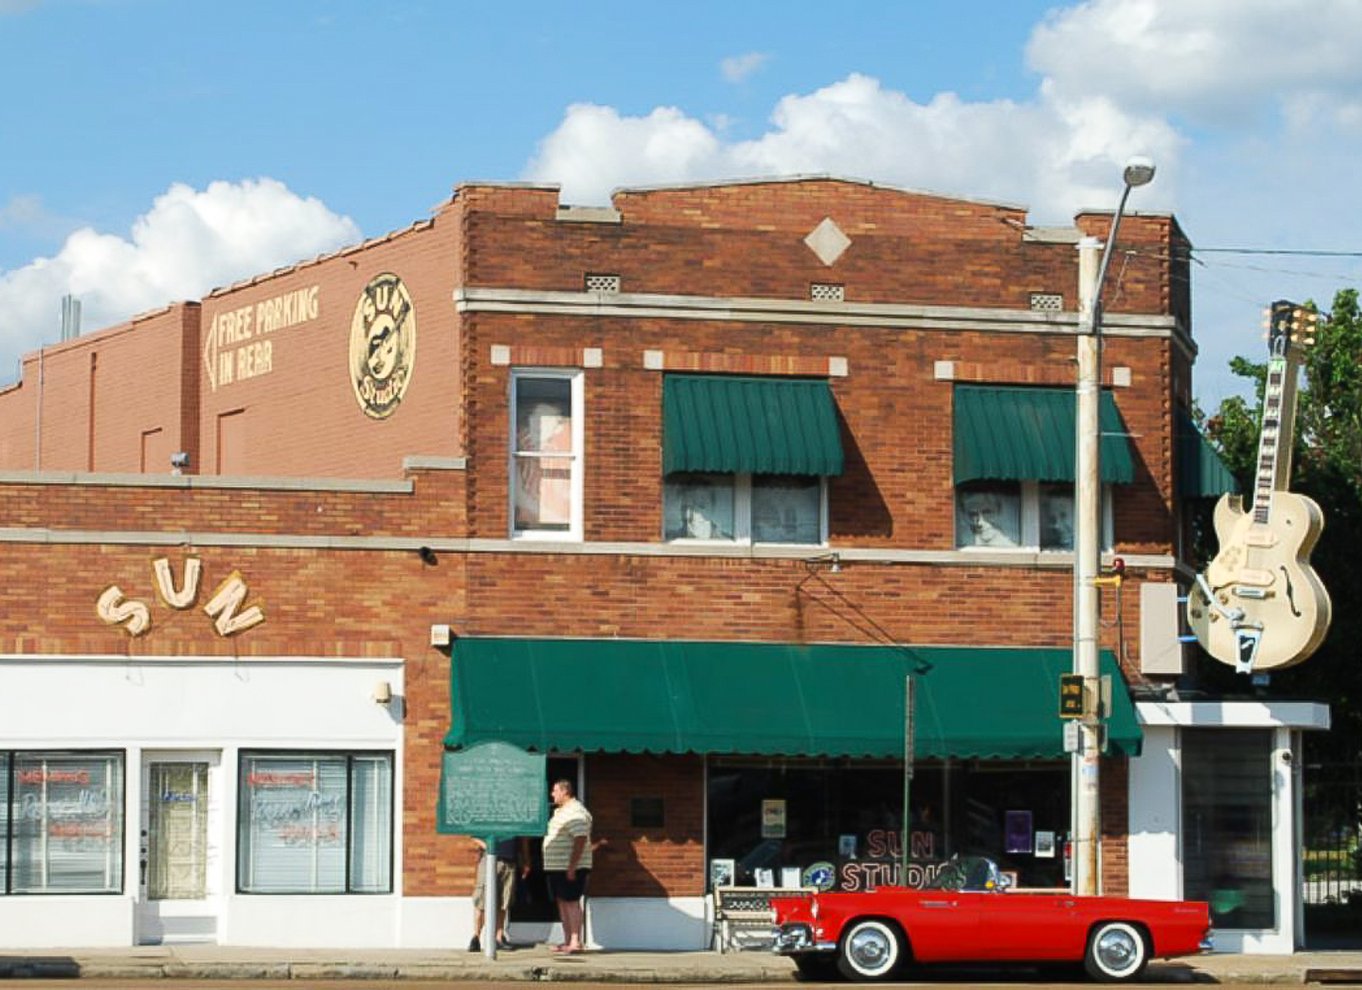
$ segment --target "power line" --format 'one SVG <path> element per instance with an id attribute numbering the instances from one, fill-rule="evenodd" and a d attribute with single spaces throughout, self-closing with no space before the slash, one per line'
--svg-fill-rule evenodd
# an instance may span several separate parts
<path id="1" fill-rule="evenodd" d="M 1281 255 L 1323 257 L 1362 258 L 1362 251 L 1344 251 L 1309 249 L 1280 249 L 1258 248 L 1214 247 L 1194 247 L 1190 249 L 1190 254 L 1221 253 L 1226 253 L 1250 255 Z"/>

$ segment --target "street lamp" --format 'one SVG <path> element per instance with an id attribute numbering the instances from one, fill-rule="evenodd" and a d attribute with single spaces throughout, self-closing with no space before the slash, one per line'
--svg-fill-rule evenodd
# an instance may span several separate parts
<path id="1" fill-rule="evenodd" d="M 1099 654 L 1100 601 L 1096 581 L 1099 575 L 1101 547 L 1100 392 L 1102 292 L 1130 189 L 1150 183 L 1156 169 L 1151 159 L 1136 156 L 1124 168 L 1124 186 L 1104 248 L 1095 237 L 1083 237 L 1079 243 L 1079 311 L 1077 351 L 1075 491 L 1076 509 L 1074 576 L 1074 673 L 1083 677 L 1084 713 L 1079 722 L 1079 748 L 1073 758 L 1073 818 L 1072 843 L 1074 892 L 1078 894 L 1098 894 L 1100 819 L 1099 793 L 1100 741 L 1100 677 Z"/>

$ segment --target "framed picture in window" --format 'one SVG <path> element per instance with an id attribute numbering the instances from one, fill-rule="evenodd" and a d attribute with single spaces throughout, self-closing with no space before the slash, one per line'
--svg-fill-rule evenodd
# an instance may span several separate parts
<path id="1" fill-rule="evenodd" d="M 736 870 L 735 865 L 735 860 L 730 858 L 718 858 L 710 860 L 710 889 L 733 886 L 735 881 Z"/>
<path id="2" fill-rule="evenodd" d="M 970 485 L 958 488 L 956 494 L 956 537 L 958 546 L 1007 548 L 1021 545 L 1021 531 L 1020 490 L 1018 485 Z"/>
<path id="3" fill-rule="evenodd" d="M 1032 812 L 1028 810 L 1007 810 L 1005 814 L 1005 851 L 1010 854 L 1015 853 L 1031 853 L 1033 849 L 1033 819 Z"/>
<path id="4" fill-rule="evenodd" d="M 1047 830 L 1038 830 L 1035 834 L 1035 842 L 1034 853 L 1037 858 L 1055 858 L 1055 832 Z"/>

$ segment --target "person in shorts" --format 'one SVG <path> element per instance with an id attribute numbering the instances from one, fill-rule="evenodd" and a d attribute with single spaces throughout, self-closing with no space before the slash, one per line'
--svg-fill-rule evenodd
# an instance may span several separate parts
<path id="1" fill-rule="evenodd" d="M 563 929 L 563 943 L 552 947 L 552 951 L 563 953 L 581 953 L 584 948 L 583 941 L 584 913 L 582 903 L 592 865 L 591 827 L 593 818 L 582 802 L 576 798 L 574 784 L 563 778 L 552 785 L 550 796 L 555 809 L 549 821 L 543 843 L 543 862 L 549 893 L 557 905 Z"/>
<path id="2" fill-rule="evenodd" d="M 499 841 L 495 847 L 497 888 L 497 920 L 495 934 L 498 949 L 508 950 L 512 948 L 506 929 L 508 912 L 515 890 L 517 867 L 522 858 L 520 854 L 523 839 L 510 838 Z M 486 844 L 482 839 L 474 838 L 474 842 L 480 850 L 473 898 L 474 914 L 474 932 L 468 948 L 471 953 L 481 951 L 481 938 L 485 928 L 486 876 Z"/>

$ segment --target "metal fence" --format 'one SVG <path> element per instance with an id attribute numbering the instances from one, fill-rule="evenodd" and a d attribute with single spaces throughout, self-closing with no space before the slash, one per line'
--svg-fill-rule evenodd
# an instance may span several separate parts
<path id="1" fill-rule="evenodd" d="M 1305 767 L 1303 778 L 1304 793 L 1303 878 L 1305 904 L 1310 905 L 1345 905 L 1355 908 L 1362 907 L 1362 767 L 1355 763 L 1312 763 Z"/>

